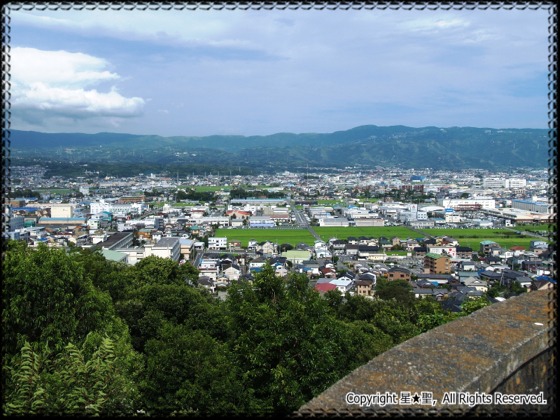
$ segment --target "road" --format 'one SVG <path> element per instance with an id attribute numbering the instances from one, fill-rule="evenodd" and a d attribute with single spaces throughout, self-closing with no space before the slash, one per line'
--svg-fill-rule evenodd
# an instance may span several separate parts
<path id="1" fill-rule="evenodd" d="M 309 223 L 302 211 L 296 208 L 295 204 L 294 204 L 293 200 L 289 200 L 289 206 L 295 217 L 297 225 L 302 228 L 306 228 L 317 240 L 322 240 L 322 238 L 317 234 L 313 228 Z"/>

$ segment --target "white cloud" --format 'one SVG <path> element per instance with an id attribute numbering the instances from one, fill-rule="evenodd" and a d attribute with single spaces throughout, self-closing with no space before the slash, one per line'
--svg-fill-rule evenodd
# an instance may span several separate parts
<path id="1" fill-rule="evenodd" d="M 10 50 L 11 106 L 15 116 L 25 119 L 25 113 L 30 112 L 35 120 L 55 115 L 68 116 L 73 118 L 110 117 L 131 117 L 141 114 L 145 101 L 139 97 L 126 97 L 120 94 L 114 85 L 104 92 L 91 87 L 106 82 L 112 82 L 120 79 L 119 75 L 106 69 L 110 64 L 101 58 L 85 54 L 62 51 L 47 51 L 30 48 L 15 47 Z"/>
<path id="2" fill-rule="evenodd" d="M 241 130 L 231 134 L 268 134 L 274 131 L 323 131 L 332 127 L 340 129 L 367 123 L 390 123 L 424 125 L 461 125 L 461 115 L 472 115 L 469 125 L 503 126 L 516 118 L 522 126 L 542 126 L 546 121 L 546 75 L 548 67 L 548 27 L 546 10 L 288 10 L 22 10 L 12 13 L 13 40 L 17 46 L 34 46 L 37 50 L 20 48 L 21 66 L 12 58 L 12 99 L 15 103 L 14 123 L 26 116 L 49 115 L 48 124 L 68 116 L 73 127 L 84 127 L 95 119 L 83 117 L 98 115 L 96 129 L 113 114 L 110 125 L 132 132 L 154 132 L 170 134 L 208 134 L 233 128 Z M 128 119 L 128 126 L 122 117 L 138 115 L 145 108 L 143 119 Z M 91 55 L 56 51 L 74 49 Z M 442 117 L 450 115 L 448 124 Z M 478 114 L 481 123 L 473 121 Z"/>
<path id="3" fill-rule="evenodd" d="M 106 93 L 101 93 L 94 89 L 90 90 L 78 89 L 69 89 L 49 86 L 40 82 L 29 85 L 18 96 L 14 104 L 14 108 L 26 108 L 57 112 L 77 116 L 112 116 L 127 117 L 136 115 L 141 111 L 144 101 L 139 98 L 126 98 L 121 95 L 114 89 Z"/>
<path id="4" fill-rule="evenodd" d="M 403 28 L 408 30 L 422 32 L 435 32 L 445 30 L 462 29 L 467 28 L 471 25 L 467 20 L 449 16 L 443 17 L 435 17 L 416 19 L 409 20 L 402 24 Z"/>

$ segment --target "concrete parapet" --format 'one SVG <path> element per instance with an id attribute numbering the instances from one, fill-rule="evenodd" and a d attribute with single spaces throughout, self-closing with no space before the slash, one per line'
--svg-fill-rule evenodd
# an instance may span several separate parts
<path id="1" fill-rule="evenodd" d="M 501 413 L 530 413 L 546 415 L 555 411 L 555 399 L 556 289 L 526 293 L 481 309 L 470 315 L 438 327 L 404 342 L 378 356 L 349 374 L 300 408 L 293 416 L 299 417 L 310 416 L 315 417 L 336 415 L 353 416 L 382 416 L 397 415 L 442 416 Z"/>

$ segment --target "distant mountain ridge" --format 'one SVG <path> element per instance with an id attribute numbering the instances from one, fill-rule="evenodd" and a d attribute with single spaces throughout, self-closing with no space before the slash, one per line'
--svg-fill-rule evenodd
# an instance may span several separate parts
<path id="1" fill-rule="evenodd" d="M 165 165 L 185 165 L 201 163 L 218 166 L 225 163 L 253 167 L 286 168 L 299 166 L 330 167 L 340 168 L 355 165 L 378 166 L 394 166 L 406 168 L 459 169 L 478 168 L 505 170 L 522 167 L 531 168 L 548 168 L 549 148 L 549 135 L 547 129 L 499 129 L 464 127 L 452 127 L 448 128 L 430 127 L 415 128 L 404 126 L 386 126 L 364 125 L 347 130 L 330 133 L 280 133 L 264 136 L 215 135 L 202 137 L 141 135 L 112 133 L 85 134 L 81 133 L 45 133 L 29 131 L 10 130 L 10 148 L 14 156 L 54 156 L 71 161 L 117 163 L 133 159 L 138 162 Z"/>

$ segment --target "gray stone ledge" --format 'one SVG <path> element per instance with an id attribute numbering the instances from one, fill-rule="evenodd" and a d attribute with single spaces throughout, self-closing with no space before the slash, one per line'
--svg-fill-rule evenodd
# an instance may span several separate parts
<path id="1" fill-rule="evenodd" d="M 551 291 L 536 291 L 493 304 L 472 314 L 436 328 L 400 344 L 378 356 L 349 374 L 300 408 L 294 416 L 320 416 L 343 415 L 347 416 L 432 415 L 440 416 L 461 415 L 476 412 L 477 405 L 441 403 L 445 393 L 454 392 L 470 395 L 492 394 L 511 378 L 517 393 L 542 388 L 547 404 L 516 407 L 541 413 L 551 411 L 555 405 L 555 396 L 548 390 L 555 374 L 552 348 L 555 348 L 555 289 Z M 350 392 L 357 394 L 395 393 L 399 398 L 402 392 L 418 393 L 431 392 L 436 403 L 432 406 L 421 404 L 403 405 L 399 399 L 396 404 L 363 406 L 346 403 L 346 395 Z M 493 408 L 502 412 L 507 407 L 490 405 L 484 405 L 484 412 L 491 412 Z M 531 366 L 530 375 L 515 374 L 527 366 Z M 534 372 L 546 379 L 539 381 Z M 538 360 L 538 366 L 531 365 L 532 360 Z"/>

